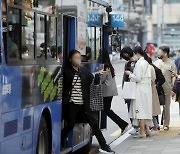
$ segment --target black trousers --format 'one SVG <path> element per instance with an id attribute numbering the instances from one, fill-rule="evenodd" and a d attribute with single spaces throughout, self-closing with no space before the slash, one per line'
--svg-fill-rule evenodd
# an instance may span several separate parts
<path id="1" fill-rule="evenodd" d="M 123 130 L 125 129 L 128 124 L 127 122 L 122 119 L 116 114 L 114 112 L 111 108 L 111 105 L 113 97 L 105 97 L 103 98 L 104 106 L 104 111 L 106 115 L 110 118 Z"/>
<path id="2" fill-rule="evenodd" d="M 85 105 L 77 105 L 73 103 L 71 103 L 68 105 L 67 114 L 67 126 L 62 130 L 61 137 L 61 141 L 65 141 L 64 140 L 67 136 L 70 131 L 72 130 L 76 123 L 81 122 L 87 122 L 91 126 L 92 130 L 98 141 L 101 147 L 107 146 L 106 141 L 100 129 L 99 128 L 98 118 L 96 119 L 89 115 L 85 113 L 84 106 Z"/>

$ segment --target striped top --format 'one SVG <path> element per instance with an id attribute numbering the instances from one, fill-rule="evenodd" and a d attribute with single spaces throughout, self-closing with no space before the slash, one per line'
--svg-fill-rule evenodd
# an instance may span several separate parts
<path id="1" fill-rule="evenodd" d="M 73 86 L 71 94 L 71 98 L 70 102 L 73 102 L 74 104 L 83 105 L 84 103 L 83 104 L 82 90 L 81 83 L 81 79 L 78 75 L 78 73 L 76 73 L 73 80 L 72 84 Z"/>

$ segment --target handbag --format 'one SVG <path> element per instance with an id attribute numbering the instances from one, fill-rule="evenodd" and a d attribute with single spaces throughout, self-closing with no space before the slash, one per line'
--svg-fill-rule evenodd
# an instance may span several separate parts
<path id="1" fill-rule="evenodd" d="M 160 94 L 158 94 L 160 105 L 165 105 L 165 95 L 163 90 Z"/>
<path id="2" fill-rule="evenodd" d="M 99 84 L 95 84 L 95 80 L 94 78 L 90 86 L 90 110 L 93 111 L 100 111 L 104 109 L 103 100 L 103 89 L 101 81 L 100 80 Z"/>
<path id="3" fill-rule="evenodd" d="M 180 94 L 180 80 L 178 79 L 176 79 L 176 80 L 173 87 L 173 92 L 177 93 L 175 94 Z"/>
<path id="4" fill-rule="evenodd" d="M 123 99 L 136 99 L 136 82 L 124 82 L 124 85 L 122 91 L 122 95 L 121 95 Z"/>

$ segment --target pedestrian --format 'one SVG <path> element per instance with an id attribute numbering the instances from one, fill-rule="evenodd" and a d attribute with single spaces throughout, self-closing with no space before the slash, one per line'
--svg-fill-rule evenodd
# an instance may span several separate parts
<path id="1" fill-rule="evenodd" d="M 163 129 L 165 130 L 169 130 L 170 120 L 170 107 L 171 99 L 172 89 L 176 76 L 175 78 L 174 74 L 176 71 L 176 67 L 173 61 L 169 58 L 169 54 L 170 50 L 168 46 L 161 46 L 160 48 L 159 46 L 158 57 L 159 59 L 154 63 L 156 67 L 158 67 L 162 72 L 165 78 L 165 84 L 164 82 L 163 87 L 165 95 L 165 105 L 163 111 Z"/>
<path id="2" fill-rule="evenodd" d="M 128 46 L 126 46 L 121 50 L 120 57 L 127 61 L 125 64 L 124 69 L 124 73 L 125 71 L 129 71 L 133 72 L 135 65 L 136 61 L 134 57 L 133 57 L 134 55 L 133 50 Z M 130 82 L 129 76 L 125 73 L 123 74 L 122 89 L 124 85 L 124 82 Z M 136 126 L 134 125 L 133 124 L 134 130 L 133 130 L 129 133 L 132 135 L 137 135 L 139 130 L 139 126 Z M 129 112 L 131 100 L 129 99 L 125 99 L 125 103 L 127 104 L 128 112 Z M 130 120 L 133 125 L 132 120 L 131 117 Z"/>
<path id="3" fill-rule="evenodd" d="M 135 66 L 134 72 L 126 71 L 125 72 L 129 77 L 132 82 L 136 82 L 136 99 L 131 101 L 129 114 L 132 119 L 138 120 L 140 128 L 140 132 L 139 134 L 134 136 L 136 138 L 143 138 L 147 136 L 151 136 L 150 129 L 149 130 L 150 124 L 149 124 L 152 120 L 152 97 L 151 78 L 151 68 L 148 62 L 147 61 L 148 57 L 147 55 L 140 46 L 136 46 L 133 50 L 138 60 Z"/>
<path id="4" fill-rule="evenodd" d="M 133 51 L 129 46 L 125 46 L 122 50 L 120 56 L 122 58 L 126 60 L 127 62 L 125 63 L 124 72 L 126 71 L 130 71 L 133 72 L 135 65 L 136 62 L 133 56 L 134 55 Z M 124 82 L 129 82 L 130 80 L 128 74 L 127 76 L 125 72 L 123 76 L 122 86 L 123 88 Z M 126 105 L 127 103 L 128 110 L 129 112 L 130 104 L 131 100 L 125 100 Z"/>
<path id="5" fill-rule="evenodd" d="M 162 85 L 165 81 L 165 79 L 163 75 L 162 74 L 161 70 L 159 69 L 154 65 L 153 66 L 152 60 L 149 56 L 148 61 L 151 66 L 152 72 L 151 71 L 152 75 L 152 85 L 151 83 L 152 89 L 152 111 L 153 123 L 154 125 L 152 130 L 151 131 L 152 135 L 160 134 L 159 133 L 158 115 L 162 114 L 161 113 L 160 104 L 158 93 L 157 90 L 157 86 L 160 87 L 162 87 Z"/>
<path id="6" fill-rule="evenodd" d="M 101 79 L 103 87 L 103 95 L 104 109 L 104 113 L 120 127 L 122 134 L 123 134 L 128 130 L 128 126 L 129 126 L 127 122 L 122 119 L 115 113 L 114 112 L 111 108 L 111 104 L 112 104 L 113 97 L 118 95 L 116 83 L 115 78 L 115 72 L 113 67 L 110 61 L 109 55 L 107 50 L 105 49 L 103 49 L 102 58 L 102 62 L 104 65 L 104 71 L 107 71 L 107 73 L 103 74 L 101 77 Z"/>
<path id="7" fill-rule="evenodd" d="M 109 153 L 114 153 L 111 149 L 107 144 L 105 139 L 100 129 L 99 128 L 98 116 L 98 112 L 91 111 L 89 107 L 90 97 L 90 86 L 93 80 L 93 75 L 87 70 L 83 67 L 80 67 L 81 61 L 81 56 L 80 52 L 76 50 L 72 50 L 69 54 L 69 59 L 67 64 L 64 69 L 63 78 L 64 78 L 63 83 L 63 103 L 66 107 L 66 114 L 69 116 L 66 116 L 66 121 L 67 125 L 63 128 L 61 141 L 63 142 L 68 134 L 73 128 L 75 125 L 77 120 L 81 119 L 86 122 L 90 124 L 91 127 L 93 132 L 97 139 L 101 147 L 100 151 L 102 152 Z"/>
<path id="8" fill-rule="evenodd" d="M 177 81 L 180 80 L 180 57 L 179 57 L 175 60 L 175 64 L 177 68 L 177 76 L 176 74 L 177 78 Z M 180 94 L 179 94 L 175 91 L 174 91 L 176 95 L 176 101 L 180 103 Z"/>

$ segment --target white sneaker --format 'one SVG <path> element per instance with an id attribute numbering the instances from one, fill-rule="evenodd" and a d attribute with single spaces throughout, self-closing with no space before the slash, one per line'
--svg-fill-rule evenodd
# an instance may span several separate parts
<path id="1" fill-rule="evenodd" d="M 134 129 L 128 134 L 133 135 L 138 135 L 139 134 L 139 130 L 138 129 Z"/>
<path id="2" fill-rule="evenodd" d="M 164 129 L 166 131 L 168 131 L 169 130 L 169 126 L 165 126 Z"/>
<path id="3" fill-rule="evenodd" d="M 151 135 L 154 136 L 159 134 L 159 133 L 158 129 L 157 131 L 153 129 L 151 131 Z"/>

